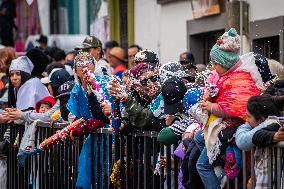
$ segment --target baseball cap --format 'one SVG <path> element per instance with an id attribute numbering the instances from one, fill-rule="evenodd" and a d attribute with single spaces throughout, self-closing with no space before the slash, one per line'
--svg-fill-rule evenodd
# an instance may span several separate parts
<path id="1" fill-rule="evenodd" d="M 99 39 L 94 36 L 87 36 L 84 40 L 82 44 L 82 45 L 76 47 L 75 50 L 79 50 L 91 48 L 95 48 L 100 47 L 102 48 L 102 43 Z"/>
<path id="2" fill-rule="evenodd" d="M 181 54 L 180 55 L 179 61 L 182 62 L 187 62 L 194 63 L 194 57 L 192 53 L 188 52 L 185 52 Z"/>
<path id="3" fill-rule="evenodd" d="M 64 83 L 64 82 L 72 80 L 72 78 L 68 72 L 64 69 L 60 68 L 56 68 L 52 70 L 48 77 L 42 78 L 41 81 L 44 85 L 45 84 L 51 83 L 56 87 L 58 87 Z"/>
<path id="4" fill-rule="evenodd" d="M 184 83 L 181 78 L 173 77 L 172 77 L 165 81 L 165 82 L 162 88 L 162 95 L 164 99 L 164 113 L 167 114 L 175 114 L 183 111 L 183 100 L 184 96 L 187 91 L 186 85 Z"/>
<path id="5" fill-rule="evenodd" d="M 146 50 L 139 51 L 135 56 L 134 64 L 135 62 L 135 64 L 144 63 L 149 64 L 155 68 L 155 67 L 159 66 L 159 60 L 157 55 L 158 54 L 153 51 L 149 50 L 146 49 Z"/>
<path id="6" fill-rule="evenodd" d="M 40 35 L 40 36 L 36 41 L 38 42 L 47 43 L 48 39 L 46 36 L 42 35 Z"/>
<path id="7" fill-rule="evenodd" d="M 58 91 L 58 96 L 55 97 L 56 99 L 62 96 L 69 95 L 70 95 L 71 92 L 75 84 L 75 82 L 73 81 L 68 81 L 59 86 Z"/>

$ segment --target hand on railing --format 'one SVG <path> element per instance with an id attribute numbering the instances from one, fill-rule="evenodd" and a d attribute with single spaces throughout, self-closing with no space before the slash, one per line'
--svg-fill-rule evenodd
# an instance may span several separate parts
<path id="1" fill-rule="evenodd" d="M 22 114 L 22 111 L 15 108 L 6 108 L 2 113 L 0 117 L 0 123 L 8 122 L 9 123 L 16 120 L 20 119 Z"/>
<path id="2" fill-rule="evenodd" d="M 273 138 L 273 142 L 276 143 L 281 142 L 279 141 L 284 141 L 284 127 L 282 127 L 284 126 L 280 127 L 278 131 L 274 134 Z"/>
<path id="3" fill-rule="evenodd" d="M 0 124 L 7 122 L 8 122 L 9 118 L 9 117 L 5 115 L 3 114 L 4 113 L 0 114 Z"/>

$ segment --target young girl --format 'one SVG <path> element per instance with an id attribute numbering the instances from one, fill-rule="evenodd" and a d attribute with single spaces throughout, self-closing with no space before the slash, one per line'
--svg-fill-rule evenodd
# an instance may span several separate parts
<path id="1" fill-rule="evenodd" d="M 277 143 L 284 140 L 284 130 L 279 121 L 268 116 L 281 116 L 284 104 L 284 96 L 278 96 L 274 97 L 266 95 L 261 96 L 255 96 L 250 98 L 247 105 L 247 119 L 245 124 L 241 125 L 238 129 L 236 133 L 236 143 L 238 147 L 242 150 L 250 150 L 257 146 L 255 154 L 255 161 L 256 169 L 255 167 L 256 179 L 256 189 L 268 188 L 268 181 L 267 172 L 264 171 L 268 169 L 268 156 L 269 154 L 267 148 L 263 148 Z"/>

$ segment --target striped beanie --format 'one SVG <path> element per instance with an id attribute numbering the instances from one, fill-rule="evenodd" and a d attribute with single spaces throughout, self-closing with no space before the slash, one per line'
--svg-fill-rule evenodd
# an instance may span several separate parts
<path id="1" fill-rule="evenodd" d="M 168 127 L 178 136 L 181 136 L 187 129 L 191 124 L 195 122 L 191 117 L 186 117 L 188 118 L 182 118 L 184 119 L 180 118 L 176 119 L 172 125 Z"/>

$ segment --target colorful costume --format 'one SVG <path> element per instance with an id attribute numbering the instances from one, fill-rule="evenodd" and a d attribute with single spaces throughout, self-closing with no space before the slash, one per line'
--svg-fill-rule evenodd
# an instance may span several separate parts
<path id="1" fill-rule="evenodd" d="M 67 106 L 70 112 L 76 116 L 77 119 L 83 117 L 86 121 L 95 116 L 93 115 L 89 108 L 87 94 L 87 90 L 84 90 L 79 81 L 75 73 L 75 79 L 77 82 L 73 88 Z M 91 168 L 90 164 L 91 160 L 91 136 L 89 135 L 86 140 L 82 148 L 79 160 L 78 167 L 78 176 L 76 185 L 85 189 L 91 188 Z M 110 79 L 109 76 L 103 75 L 103 73 L 99 66 L 95 64 L 95 70 L 94 72 L 96 80 L 99 84 L 102 90 L 102 94 L 100 94 L 106 98 L 104 99 L 111 101 L 110 95 L 109 97 L 108 92 L 107 86 Z M 98 125 L 93 125 L 93 121 L 86 125 L 85 130 L 81 130 L 77 132 L 79 134 L 91 132 L 93 128 L 97 127 L 101 127 L 101 123 Z M 94 150 L 93 148 L 94 156 L 93 154 L 94 160 L 94 165 L 97 165 L 96 159 L 96 155 L 97 141 L 96 135 L 94 135 Z M 102 165 L 106 166 L 106 170 L 108 170 L 108 164 L 107 159 L 105 163 L 100 163 L 101 169 L 102 171 Z M 97 173 L 95 166 L 94 169 L 94 178 L 96 178 L 96 175 L 102 173 Z M 80 54 L 77 56 L 90 56 L 87 54 Z M 110 175 L 104 175 L 99 178 L 108 177 Z M 106 146 L 106 151 L 108 151 L 108 146 Z M 76 58 L 75 63 L 76 65 Z M 99 143 L 102 144 L 102 142 Z M 96 184 L 96 179 L 95 182 Z"/>

